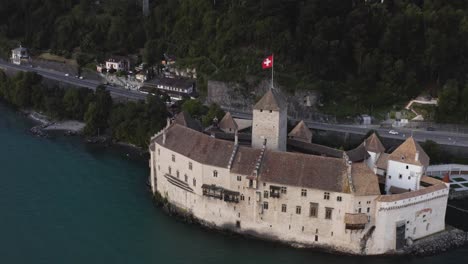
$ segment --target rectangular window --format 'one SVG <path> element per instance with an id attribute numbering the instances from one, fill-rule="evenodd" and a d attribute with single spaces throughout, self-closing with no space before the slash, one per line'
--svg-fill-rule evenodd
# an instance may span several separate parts
<path id="1" fill-rule="evenodd" d="M 399 174 L 399 179 L 402 179 L 402 174 Z"/>
<path id="2" fill-rule="evenodd" d="M 195 188 L 196 184 L 196 179 L 194 177 L 193 181 L 193 185 Z"/>
<path id="3" fill-rule="evenodd" d="M 325 219 L 327 219 L 331 220 L 332 218 L 332 214 L 333 208 L 326 208 L 325 217 Z"/>
<path id="4" fill-rule="evenodd" d="M 175 162 L 175 155 L 172 155 L 172 161 Z"/>
<path id="5" fill-rule="evenodd" d="M 325 200 L 329 200 L 330 198 L 330 193 L 329 192 L 325 192 L 324 194 L 324 198 Z"/>
<path id="6" fill-rule="evenodd" d="M 296 214 L 301 214 L 301 206 L 296 206 Z"/>
<path id="7" fill-rule="evenodd" d="M 367 210 L 367 213 L 370 213 L 370 208 L 368 206 Z"/>
<path id="8" fill-rule="evenodd" d="M 185 173 L 184 177 L 184 181 L 187 182 L 188 182 L 188 177 Z"/>
<path id="9" fill-rule="evenodd" d="M 177 178 L 179 178 L 180 174 L 178 170 L 177 169 L 176 174 Z"/>
<path id="10" fill-rule="evenodd" d="M 312 217 L 317 217 L 318 213 L 318 206 L 320 206 L 316 203 L 310 203 L 310 209 L 309 216 Z"/>
<path id="11" fill-rule="evenodd" d="M 193 169 L 193 165 L 192 162 L 189 162 L 188 166 L 190 171 L 191 170 Z"/>
<path id="12" fill-rule="evenodd" d="M 306 197 L 307 195 L 307 190 L 306 189 L 302 189 L 301 191 L 301 195 L 302 197 Z"/>
<path id="13" fill-rule="evenodd" d="M 285 187 L 281 187 L 281 193 L 286 194 L 287 192 L 287 188 Z"/>
<path id="14" fill-rule="evenodd" d="M 269 192 L 268 191 L 264 191 L 264 198 L 268 198 L 269 194 Z"/>
<path id="15" fill-rule="evenodd" d="M 237 176 L 237 181 L 241 181 L 242 179 L 242 177 L 241 176 Z"/>
<path id="16" fill-rule="evenodd" d="M 342 197 L 341 196 L 337 196 L 337 201 L 340 202 L 342 201 Z"/>
<path id="17" fill-rule="evenodd" d="M 264 202 L 263 204 L 263 208 L 264 210 L 268 210 L 268 202 Z"/>
<path id="18" fill-rule="evenodd" d="M 358 211 L 358 213 L 361 213 L 361 208 L 359 208 Z"/>
<path id="19" fill-rule="evenodd" d="M 168 170 L 170 176 L 171 174 L 172 170 L 171 172 L 171 167 L 169 165 Z"/>
<path id="20" fill-rule="evenodd" d="M 287 205 L 286 204 L 282 204 L 282 212 L 287 212 Z"/>
<path id="21" fill-rule="evenodd" d="M 218 173 L 215 169 L 213 172 L 213 177 L 218 177 Z"/>

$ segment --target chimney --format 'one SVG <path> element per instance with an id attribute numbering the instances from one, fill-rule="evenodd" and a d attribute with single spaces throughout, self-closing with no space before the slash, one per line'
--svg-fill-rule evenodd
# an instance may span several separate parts
<path id="1" fill-rule="evenodd" d="M 419 161 L 419 151 L 416 151 L 415 157 L 415 161 Z"/>
<path id="2" fill-rule="evenodd" d="M 238 145 L 238 134 L 237 130 L 235 130 L 234 141 L 235 145 Z"/>
<path id="3" fill-rule="evenodd" d="M 443 182 L 448 183 L 450 183 L 450 176 L 448 172 L 446 173 L 445 173 L 443 178 Z"/>

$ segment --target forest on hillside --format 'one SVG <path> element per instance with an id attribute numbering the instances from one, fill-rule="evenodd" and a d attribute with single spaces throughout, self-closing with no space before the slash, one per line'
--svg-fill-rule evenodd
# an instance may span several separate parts
<path id="1" fill-rule="evenodd" d="M 267 79 L 270 72 L 261 70 L 261 61 L 265 55 L 275 54 L 275 69 L 278 82 L 289 91 L 300 89 L 321 91 L 325 110 L 343 114 L 363 112 L 371 113 L 400 104 L 422 93 L 440 97 L 441 103 L 437 111 L 437 119 L 445 121 L 468 122 L 468 85 L 466 72 L 468 61 L 468 1 L 426 0 L 367 0 L 255 0 L 150 0 L 150 16 L 142 16 L 141 0 L 2 0 L 0 7 L 0 49 L 3 56 L 7 55 L 10 48 L 20 42 L 31 48 L 70 56 L 78 51 L 98 60 L 110 54 L 142 54 L 142 60 L 155 65 L 163 53 L 170 53 L 178 57 L 178 63 L 196 67 L 199 74 L 199 87 L 203 87 L 208 79 L 243 81 L 247 75 Z"/>

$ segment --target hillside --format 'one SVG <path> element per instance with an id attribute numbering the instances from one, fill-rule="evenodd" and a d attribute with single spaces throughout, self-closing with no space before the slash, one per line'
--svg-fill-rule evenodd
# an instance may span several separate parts
<path id="1" fill-rule="evenodd" d="M 205 87 L 207 79 L 243 81 L 247 74 L 267 79 L 270 72 L 261 70 L 261 59 L 271 53 L 275 54 L 275 71 L 279 82 L 290 91 L 297 89 L 311 89 L 321 91 L 324 110 L 342 115 L 361 112 L 373 113 L 407 101 L 423 92 L 442 97 L 436 118 L 458 122 L 468 120 L 468 107 L 463 106 L 468 100 L 465 69 L 468 65 L 468 1 L 418 0 L 369 1 L 357 0 L 264 0 L 256 1 L 234 0 L 166 0 L 150 1 L 151 11 L 148 17 L 143 16 L 139 1 L 129 0 L 94 1 L 90 0 L 3 0 L 0 6 L 0 43 L 2 56 L 8 55 L 8 49 L 19 41 L 29 47 L 68 56 L 79 51 L 101 60 L 109 54 L 139 53 L 144 47 L 142 59 L 154 65 L 165 51 L 176 56 L 180 65 L 196 66 L 200 77 L 199 87 Z"/>

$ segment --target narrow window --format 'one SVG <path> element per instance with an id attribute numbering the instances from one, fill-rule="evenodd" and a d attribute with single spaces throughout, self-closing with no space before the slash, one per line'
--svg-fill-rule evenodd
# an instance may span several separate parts
<path id="1" fill-rule="evenodd" d="M 296 206 L 296 214 L 301 214 L 301 206 Z"/>
<path id="2" fill-rule="evenodd" d="M 177 178 L 179 178 L 180 174 L 178 170 L 177 169 L 176 174 Z"/>
<path id="3" fill-rule="evenodd" d="M 192 162 L 189 162 L 189 166 L 188 164 L 189 170 L 190 170 L 194 169 L 193 168 Z"/>
<path id="4" fill-rule="evenodd" d="M 169 165 L 168 170 L 168 171 L 171 176 L 171 167 Z"/>
<path id="5" fill-rule="evenodd" d="M 281 187 L 281 193 L 286 194 L 287 192 L 287 188 L 285 187 Z"/>
<path id="6" fill-rule="evenodd" d="M 358 213 L 361 213 L 361 208 L 359 208 L 358 211 Z"/>
<path id="7" fill-rule="evenodd" d="M 318 235 L 315 235 L 315 242 L 318 242 Z"/>
<path id="8" fill-rule="evenodd" d="M 331 220 L 332 218 L 332 214 L 333 208 L 326 208 L 325 220 L 326 219 L 327 219 Z"/>
<path id="9" fill-rule="evenodd" d="M 193 185 L 195 188 L 196 184 L 196 179 L 194 177 L 193 181 Z"/>
<path id="10" fill-rule="evenodd" d="M 264 202 L 263 204 L 263 208 L 264 210 L 268 210 L 268 202 Z"/>
<path id="11" fill-rule="evenodd" d="M 282 212 L 287 212 L 287 205 L 286 204 L 282 204 Z"/>
<path id="12" fill-rule="evenodd" d="M 240 199 L 240 200 L 244 201 L 242 200 L 245 200 L 245 198 L 243 194 L 241 194 Z"/>
<path id="13" fill-rule="evenodd" d="M 316 203 L 310 203 L 310 207 L 309 214 L 310 217 L 317 217 L 318 213 L 318 204 Z"/>
<path id="14" fill-rule="evenodd" d="M 409 166 L 407 164 L 406 169 L 409 169 Z"/>
<path id="15" fill-rule="evenodd" d="M 218 173 L 215 169 L 213 172 L 213 177 L 218 177 Z"/>
<path id="16" fill-rule="evenodd" d="M 187 182 L 188 182 L 188 177 L 185 173 L 184 177 L 184 181 Z"/>
<path id="17" fill-rule="evenodd" d="M 172 157 L 172 161 L 175 162 L 175 155 L 173 153 Z"/>
<path id="18" fill-rule="evenodd" d="M 329 200 L 330 198 L 330 193 L 329 192 L 325 192 L 324 194 L 324 198 L 325 200 Z"/>
<path id="19" fill-rule="evenodd" d="M 342 197 L 341 196 L 337 196 L 337 201 L 340 202 L 342 201 Z"/>
<path id="20" fill-rule="evenodd" d="M 430 223 L 427 223 L 426 227 L 426 231 L 428 231 L 430 227 Z"/>
<path id="21" fill-rule="evenodd" d="M 408 176 L 408 180 L 410 180 L 410 176 Z"/>
<path id="22" fill-rule="evenodd" d="M 268 198 L 268 193 L 269 195 L 268 191 L 264 191 L 264 198 Z"/>
<path id="23" fill-rule="evenodd" d="M 301 195 L 302 197 L 306 197 L 307 195 L 307 190 L 306 189 L 302 189 L 301 191 Z"/>
<path id="24" fill-rule="evenodd" d="M 367 211 L 368 214 L 370 212 L 370 208 L 368 206 Z"/>
<path id="25" fill-rule="evenodd" d="M 402 179 L 402 174 L 399 174 L 399 179 Z"/>

